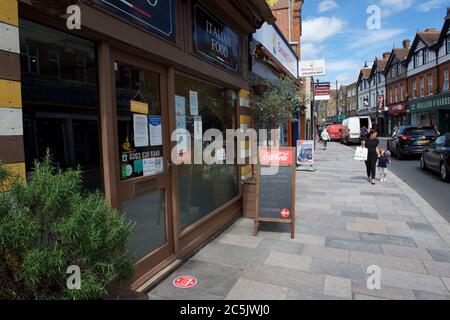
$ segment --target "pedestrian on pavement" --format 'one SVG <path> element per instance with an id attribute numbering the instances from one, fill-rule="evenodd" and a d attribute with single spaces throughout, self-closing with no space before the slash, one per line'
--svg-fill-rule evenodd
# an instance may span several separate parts
<path id="1" fill-rule="evenodd" d="M 389 151 L 386 151 L 382 149 L 380 149 L 381 156 L 378 161 L 378 167 L 380 170 L 380 182 L 382 182 L 382 183 L 386 181 L 387 173 L 387 168 L 389 163 L 390 165 L 390 155 L 391 155 Z"/>
<path id="2" fill-rule="evenodd" d="M 323 141 L 324 149 L 325 150 L 327 149 L 327 145 L 328 141 L 332 140 L 331 139 L 329 134 L 327 130 L 327 128 L 323 128 L 325 129 L 322 131 L 321 137 Z"/>
<path id="3" fill-rule="evenodd" d="M 368 132 L 367 133 L 367 128 L 364 126 L 363 126 L 360 131 L 360 138 L 361 140 L 365 139 L 366 136 Z"/>
<path id="4" fill-rule="evenodd" d="M 376 171 L 377 161 L 380 156 L 381 156 L 379 146 L 378 133 L 373 129 L 368 133 L 368 138 L 362 141 L 362 145 L 368 149 L 368 157 L 366 163 L 367 174 L 368 178 L 368 182 L 375 186 Z"/>

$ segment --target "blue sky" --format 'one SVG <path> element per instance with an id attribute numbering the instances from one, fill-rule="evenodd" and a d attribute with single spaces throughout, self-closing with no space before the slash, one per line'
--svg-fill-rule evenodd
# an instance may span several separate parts
<path id="1" fill-rule="evenodd" d="M 330 81 L 334 84 L 337 79 L 339 84 L 349 84 L 357 80 L 359 70 L 363 67 L 365 60 L 373 61 L 376 56 L 381 57 L 384 52 L 390 52 L 394 45 L 401 48 L 403 39 L 410 39 L 412 44 L 416 31 L 435 27 L 439 32 L 443 25 L 447 7 L 450 7 L 450 0 L 305 0 L 303 13 L 302 60 L 317 59 L 325 59 L 327 64 L 327 76 L 319 77 L 320 81 Z M 367 21 L 371 15 L 366 11 L 370 5 L 376 5 L 381 11 L 381 28 L 376 30 L 368 30 Z"/>

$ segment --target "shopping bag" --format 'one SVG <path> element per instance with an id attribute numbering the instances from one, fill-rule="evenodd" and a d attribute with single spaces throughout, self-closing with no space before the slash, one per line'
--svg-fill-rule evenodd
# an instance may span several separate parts
<path id="1" fill-rule="evenodd" d="M 363 147 L 357 147 L 357 150 L 356 148 L 354 159 L 358 161 L 367 161 L 368 155 L 368 149 Z"/>

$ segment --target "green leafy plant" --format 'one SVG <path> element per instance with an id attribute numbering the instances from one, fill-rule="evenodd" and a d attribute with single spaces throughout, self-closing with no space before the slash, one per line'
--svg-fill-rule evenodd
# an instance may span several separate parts
<path id="1" fill-rule="evenodd" d="M 256 129 L 270 129 L 277 128 L 281 122 L 296 121 L 294 114 L 299 106 L 302 112 L 306 103 L 304 94 L 300 93 L 300 88 L 296 85 L 294 81 L 288 77 L 280 77 L 278 80 L 270 82 L 266 91 L 261 95 L 254 95 L 254 119 Z"/>
<path id="2" fill-rule="evenodd" d="M 108 293 L 107 287 L 114 282 L 129 279 L 133 274 L 133 263 L 126 253 L 126 247 L 133 225 L 125 220 L 123 215 L 110 207 L 101 193 L 83 193 L 80 170 L 56 171 L 48 154 L 42 163 L 36 163 L 31 181 L 26 184 L 14 178 L 7 192 L 0 193 L 0 299 L 65 299 L 98 299 Z M 70 276 L 67 272 L 69 266 L 79 266 L 81 273 L 81 285 L 79 289 L 69 289 L 66 282 Z M 12 180 L 4 166 L 0 162 L 0 187 L 6 179 Z"/>

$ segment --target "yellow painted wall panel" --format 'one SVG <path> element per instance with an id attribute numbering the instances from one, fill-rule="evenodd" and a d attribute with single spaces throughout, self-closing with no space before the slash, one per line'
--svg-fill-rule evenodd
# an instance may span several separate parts
<path id="1" fill-rule="evenodd" d="M 14 26 L 18 26 L 19 19 L 18 18 L 18 0 L 1 0 L 0 3 L 0 22 L 3 22 Z"/>
<path id="2" fill-rule="evenodd" d="M 241 115 L 240 118 L 240 123 L 243 124 L 251 124 L 251 116 L 243 115 Z"/>
<path id="3" fill-rule="evenodd" d="M 6 164 L 6 167 L 8 171 L 12 174 L 12 177 L 7 181 L 2 184 L 0 182 L 0 192 L 4 192 L 8 190 L 11 186 L 11 182 L 17 180 L 21 182 L 26 182 L 26 170 L 25 163 L 17 163 L 15 164 Z"/>
<path id="4" fill-rule="evenodd" d="M 7 108 L 22 108 L 21 89 L 21 83 L 16 81 L 0 80 L 0 107 Z"/>

